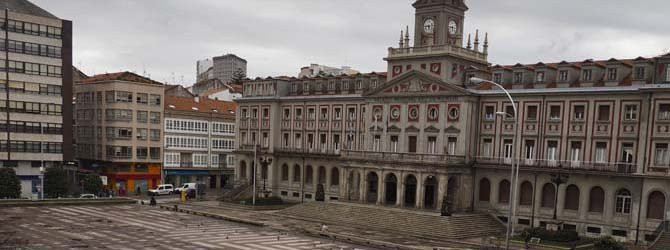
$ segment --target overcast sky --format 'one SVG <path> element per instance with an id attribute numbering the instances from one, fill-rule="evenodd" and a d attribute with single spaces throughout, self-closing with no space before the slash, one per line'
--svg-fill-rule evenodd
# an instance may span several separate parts
<path id="1" fill-rule="evenodd" d="M 146 70 L 154 80 L 190 86 L 195 79 L 195 61 L 227 53 L 233 53 L 248 60 L 248 77 L 285 75 L 296 76 L 300 67 L 313 63 L 335 66 L 348 65 L 361 71 L 387 71 L 383 59 L 389 46 L 397 46 L 400 30 L 407 25 L 413 26 L 414 17 L 413 0 L 31 0 L 60 18 L 72 20 L 74 28 L 74 64 L 89 75 L 124 70 L 134 71 L 140 74 Z M 465 0 L 471 9 L 466 13 L 465 33 L 474 33 L 475 29 L 489 33 L 490 44 L 489 61 L 493 64 L 552 62 L 571 60 L 648 57 L 670 52 L 670 30 L 667 17 L 670 1 L 664 0 L 626 1 L 622 0 L 469 0 Z"/>

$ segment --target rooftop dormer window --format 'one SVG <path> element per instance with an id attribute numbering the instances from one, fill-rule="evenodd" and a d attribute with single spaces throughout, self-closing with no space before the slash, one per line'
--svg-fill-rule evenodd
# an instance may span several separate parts
<path id="1" fill-rule="evenodd" d="M 592 80 L 592 70 L 590 69 L 584 69 L 582 72 L 582 80 L 586 82 L 588 82 Z"/>
<path id="2" fill-rule="evenodd" d="M 536 73 L 536 82 L 541 83 L 545 81 L 545 73 L 544 71 L 540 71 Z"/>
<path id="3" fill-rule="evenodd" d="M 645 67 L 641 66 L 637 67 L 635 67 L 635 73 L 634 75 L 636 80 L 641 80 L 645 78 Z"/>
<path id="4" fill-rule="evenodd" d="M 559 80 L 560 82 L 564 82 L 568 81 L 569 75 L 569 71 L 565 70 L 561 70 L 560 72 L 559 70 Z"/>
<path id="5" fill-rule="evenodd" d="M 493 76 L 493 81 L 497 83 L 501 83 L 502 81 L 502 73 L 495 73 Z"/>
<path id="6" fill-rule="evenodd" d="M 517 84 L 521 84 L 523 79 L 523 72 L 515 72 L 514 75 L 514 83 Z"/>
<path id="7" fill-rule="evenodd" d="M 617 68 L 608 68 L 607 71 L 607 80 L 612 81 L 618 80 L 617 79 Z"/>

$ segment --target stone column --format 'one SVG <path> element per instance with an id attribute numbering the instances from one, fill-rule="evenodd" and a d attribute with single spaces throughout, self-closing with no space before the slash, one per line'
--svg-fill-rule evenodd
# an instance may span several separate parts
<path id="1" fill-rule="evenodd" d="M 222 176 L 220 172 L 219 174 L 217 174 L 215 178 L 216 178 L 216 186 L 215 184 L 216 189 L 220 189 L 222 188 L 221 183 Z"/>
<path id="2" fill-rule="evenodd" d="M 321 167 L 313 167 L 312 176 L 312 189 L 314 193 L 314 197 L 315 197 L 317 190 L 317 189 L 319 182 L 318 176 L 319 174 L 319 168 Z"/>
<path id="3" fill-rule="evenodd" d="M 416 198 L 416 203 L 415 207 L 420 209 L 423 208 L 424 196 L 423 198 L 424 188 L 424 182 L 423 177 L 424 179 L 423 173 L 418 173 L 417 176 Z"/>
<path id="4" fill-rule="evenodd" d="M 438 176 L 438 194 L 436 208 L 438 211 L 442 209 L 442 204 L 444 201 L 445 195 L 447 194 L 446 191 L 448 183 L 448 174 L 441 174 L 439 175 Z"/>
<path id="5" fill-rule="evenodd" d="M 384 193 L 385 188 L 384 177 L 383 179 L 384 174 L 383 170 L 379 172 L 378 177 L 377 199 L 377 205 L 382 205 L 384 204 L 384 200 L 385 192 Z"/>
<path id="6" fill-rule="evenodd" d="M 331 182 L 331 174 L 332 167 L 325 167 L 325 172 L 324 189 L 324 193 L 328 193 L 330 192 Z"/>
<path id="7" fill-rule="evenodd" d="M 396 197 L 397 195 L 396 202 L 396 206 L 401 207 L 404 205 L 404 193 L 403 195 L 404 189 L 404 179 L 401 171 L 397 176 L 397 192 Z"/>
<path id="8" fill-rule="evenodd" d="M 360 200 L 362 203 L 366 203 L 367 201 L 367 170 L 366 172 L 365 170 L 360 173 L 360 183 L 359 187 L 360 196 Z"/>

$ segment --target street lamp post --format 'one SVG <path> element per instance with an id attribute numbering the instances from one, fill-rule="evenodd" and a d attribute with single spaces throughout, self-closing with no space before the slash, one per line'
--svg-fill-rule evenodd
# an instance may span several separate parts
<path id="1" fill-rule="evenodd" d="M 551 174 L 551 182 L 555 184 L 555 195 L 554 193 L 555 199 L 554 204 L 553 219 L 555 223 L 557 220 L 557 210 L 558 192 L 560 185 L 563 184 L 567 183 L 567 178 L 568 180 L 569 176 L 565 174 L 558 173 L 556 174 Z"/>
<path id="2" fill-rule="evenodd" d="M 517 148 L 520 148 L 520 140 L 518 137 L 519 124 L 518 115 L 518 110 L 516 104 L 514 100 L 508 91 L 501 85 L 495 82 L 474 77 L 469 79 L 469 82 L 474 85 L 477 85 L 485 82 L 490 83 L 502 90 L 507 96 L 513 108 L 514 113 L 513 117 L 515 121 L 514 146 L 512 150 L 511 174 L 510 189 L 510 195 L 509 199 L 511 204 L 508 212 L 508 216 L 506 238 L 506 249 L 509 249 L 511 235 L 514 233 L 514 219 L 516 207 L 515 197 L 516 195 L 516 190 L 519 172 L 518 157 L 516 157 L 517 151 L 516 153 Z"/>
<path id="3" fill-rule="evenodd" d="M 43 166 L 39 168 L 40 174 L 39 179 L 40 177 L 40 195 L 39 199 L 42 200 L 44 199 L 44 174 L 45 170 Z"/>

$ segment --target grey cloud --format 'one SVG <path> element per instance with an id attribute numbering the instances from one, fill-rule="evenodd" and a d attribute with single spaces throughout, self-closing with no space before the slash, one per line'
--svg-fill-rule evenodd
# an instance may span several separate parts
<path id="1" fill-rule="evenodd" d="M 226 53 L 234 53 L 249 60 L 249 76 L 296 75 L 299 67 L 313 62 L 330 65 L 349 65 L 364 71 L 386 71 L 383 59 L 389 46 L 396 46 L 400 30 L 406 25 L 412 26 L 414 18 L 410 0 L 242 0 L 113 0 L 32 0 L 59 17 L 74 21 L 75 64 L 88 74 L 127 70 L 142 72 L 144 67 L 155 80 L 172 82 L 181 83 L 180 76 L 184 76 L 184 85 L 192 83 L 195 77 L 195 60 Z M 615 57 L 619 58 L 657 55 L 670 47 L 670 35 L 668 31 L 665 10 L 670 9 L 670 2 L 663 0 L 630 1 L 614 0 L 515 0 L 511 1 L 489 0 L 466 0 L 470 8 L 466 15 L 466 32 L 473 33 L 475 29 L 489 33 L 491 42 L 490 61 L 494 64 L 528 63 Z"/>

